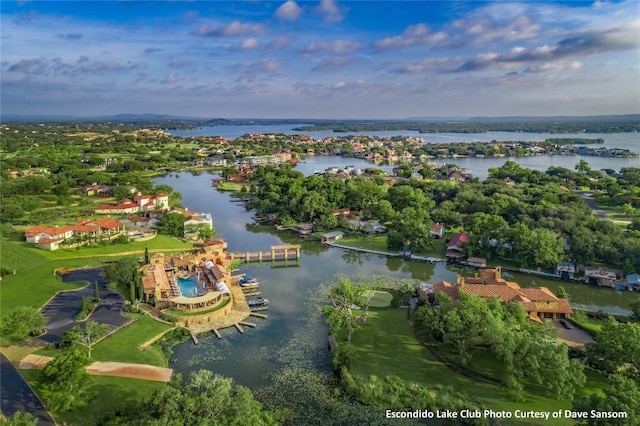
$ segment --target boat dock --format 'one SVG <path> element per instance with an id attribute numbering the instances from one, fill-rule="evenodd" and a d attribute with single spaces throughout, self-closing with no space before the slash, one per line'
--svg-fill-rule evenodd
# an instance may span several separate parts
<path id="1" fill-rule="evenodd" d="M 234 325 L 238 331 L 242 334 L 244 334 L 244 329 L 241 327 L 239 323 L 234 323 Z"/>
<path id="2" fill-rule="evenodd" d="M 300 256 L 301 245 L 276 245 L 271 247 L 270 251 L 246 252 L 242 252 L 228 253 L 232 260 L 239 259 L 247 263 L 252 262 L 260 262 L 269 260 L 271 261 L 282 260 L 286 261 L 291 260 L 298 260 Z"/>
<path id="3" fill-rule="evenodd" d="M 251 311 L 252 313 L 255 312 L 265 311 L 269 309 L 269 307 L 267 306 L 260 306 L 262 307 L 251 308 Z"/>
<path id="4" fill-rule="evenodd" d="M 216 328 L 212 328 L 212 331 L 214 334 L 218 339 L 222 339 L 222 337 L 218 330 Z"/>
<path id="5" fill-rule="evenodd" d="M 267 319 L 268 318 L 267 315 L 258 313 L 256 312 L 251 312 L 250 315 L 251 316 L 263 319 Z"/>
<path id="6" fill-rule="evenodd" d="M 191 339 L 192 339 L 195 345 L 199 345 L 199 341 L 195 333 L 193 333 L 195 332 L 190 330 Z"/>
<path id="7" fill-rule="evenodd" d="M 245 293 L 246 298 L 247 297 L 256 296 L 261 296 L 261 292 L 249 292 Z"/>
<path id="8" fill-rule="evenodd" d="M 258 327 L 257 326 L 257 324 L 244 321 L 242 321 L 237 324 L 242 325 L 249 327 L 254 328 Z"/>

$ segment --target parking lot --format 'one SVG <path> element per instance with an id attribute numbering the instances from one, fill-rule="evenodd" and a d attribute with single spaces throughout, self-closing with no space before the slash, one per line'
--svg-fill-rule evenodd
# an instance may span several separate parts
<path id="1" fill-rule="evenodd" d="M 583 346 L 588 343 L 595 343 L 594 339 L 587 333 L 573 324 L 571 329 L 567 329 L 561 324 L 559 320 L 555 320 L 553 323 L 560 331 L 558 338 L 563 342 L 570 346 Z"/>
<path id="2" fill-rule="evenodd" d="M 94 298 L 94 282 L 98 282 L 100 294 L 100 302 L 88 319 L 101 323 L 108 324 L 112 330 L 132 321 L 122 313 L 124 301 L 122 296 L 106 287 L 100 274 L 101 268 L 89 269 L 77 270 L 65 275 L 63 281 L 67 282 L 78 281 L 86 281 L 90 283 L 82 289 L 59 293 L 41 310 L 47 321 L 46 327 L 47 331 L 40 339 L 48 343 L 54 343 L 61 340 L 63 333 L 76 326 L 82 324 L 74 321 L 80 310 L 82 297 Z"/>

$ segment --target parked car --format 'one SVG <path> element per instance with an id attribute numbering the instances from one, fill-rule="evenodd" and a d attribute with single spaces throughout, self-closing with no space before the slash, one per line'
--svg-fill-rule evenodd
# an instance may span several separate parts
<path id="1" fill-rule="evenodd" d="M 562 326 L 566 329 L 571 329 L 573 328 L 572 324 L 568 321 L 564 319 L 560 319 L 559 321 Z"/>

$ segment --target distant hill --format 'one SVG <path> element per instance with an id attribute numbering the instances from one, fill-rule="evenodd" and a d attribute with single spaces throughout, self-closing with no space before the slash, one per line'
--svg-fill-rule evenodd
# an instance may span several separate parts
<path id="1" fill-rule="evenodd" d="M 403 120 L 437 122 L 449 122 L 453 121 L 460 122 L 491 123 L 522 122 L 617 122 L 622 121 L 626 122 L 633 121 L 640 121 L 640 114 L 628 114 L 624 115 L 608 115 L 586 116 L 515 116 L 493 117 L 410 117 Z"/>

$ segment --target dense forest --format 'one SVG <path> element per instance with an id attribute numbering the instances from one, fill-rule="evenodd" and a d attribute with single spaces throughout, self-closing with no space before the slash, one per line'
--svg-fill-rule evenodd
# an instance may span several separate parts
<path id="1" fill-rule="evenodd" d="M 584 264 L 600 261 L 613 265 L 621 265 L 628 273 L 640 268 L 640 220 L 636 219 L 626 230 L 611 221 L 600 220 L 571 188 L 582 179 L 589 179 L 587 175 L 566 169 L 552 168 L 545 173 L 523 168 L 513 162 L 506 162 L 502 167 L 490 169 L 491 177 L 485 181 L 459 184 L 443 180 L 424 181 L 401 179 L 391 185 L 380 176 L 371 178 L 361 177 L 344 180 L 328 176 L 306 176 L 290 168 L 259 167 L 253 178 L 253 190 L 257 198 L 249 204 L 261 214 L 276 213 L 278 222 L 285 225 L 301 222 L 314 222 L 317 229 L 331 229 L 348 223 L 333 211 L 340 209 L 356 210 L 358 219 L 378 221 L 389 228 L 388 245 L 393 249 L 408 245 L 418 251 L 430 247 L 429 224 L 438 222 L 449 228 L 463 226 L 471 240 L 466 249 L 468 255 L 474 256 L 510 258 L 525 266 L 552 266 L 565 259 Z M 638 207 L 638 189 L 640 182 L 640 168 L 625 168 L 618 179 L 601 177 L 595 186 L 619 201 Z M 502 180 L 507 177 L 517 182 L 512 187 Z"/>

